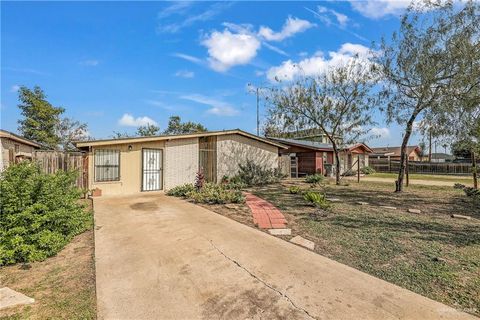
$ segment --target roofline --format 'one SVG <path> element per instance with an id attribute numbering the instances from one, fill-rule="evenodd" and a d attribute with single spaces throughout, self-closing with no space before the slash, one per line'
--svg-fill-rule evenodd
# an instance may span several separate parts
<path id="1" fill-rule="evenodd" d="M 333 147 L 326 148 L 311 146 L 293 142 L 289 141 L 287 142 L 280 139 L 287 139 L 285 138 L 280 138 L 272 137 L 268 137 L 268 139 L 273 140 L 279 141 L 287 145 L 293 145 L 298 147 L 302 147 L 308 149 L 312 149 L 324 151 L 332 151 L 333 149 Z M 310 142 L 312 142 L 311 140 Z"/>
<path id="2" fill-rule="evenodd" d="M 239 129 L 231 129 L 233 130 L 213 131 L 203 132 L 187 134 L 175 135 L 165 135 L 157 136 L 139 137 L 112 139 L 93 140 L 85 141 L 73 141 L 74 145 L 78 148 L 82 148 L 94 146 L 100 146 L 116 144 L 123 144 L 144 142 L 159 141 L 178 139 L 184 139 L 208 136 L 216 136 L 232 134 L 237 134 L 259 141 L 282 148 L 286 149 L 286 146 L 255 135 L 249 133 Z"/>
<path id="3" fill-rule="evenodd" d="M 373 153 L 372 147 L 371 149 L 368 145 L 364 144 L 366 143 L 359 142 L 361 143 L 356 143 L 356 144 L 347 148 L 349 150 L 351 150 L 358 147 L 363 146 L 368 152 Z"/>
<path id="4" fill-rule="evenodd" d="M 0 137 L 4 138 L 8 138 L 34 147 L 41 148 L 41 145 L 37 143 L 25 138 L 11 132 L 1 129 L 0 130 Z"/>

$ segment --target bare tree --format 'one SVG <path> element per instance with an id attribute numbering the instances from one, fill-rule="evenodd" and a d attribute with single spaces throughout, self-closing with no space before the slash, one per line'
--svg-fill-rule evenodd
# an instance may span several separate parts
<path id="1" fill-rule="evenodd" d="M 427 15 L 417 8 L 411 7 L 402 18 L 400 29 L 398 33 L 394 33 L 390 42 L 383 39 L 380 46 L 382 52 L 375 61 L 381 68 L 384 79 L 383 92 L 389 96 L 388 102 L 385 107 L 388 122 L 395 121 L 405 127 L 401 149 L 400 166 L 395 190 L 399 192 L 403 190 L 403 184 L 407 153 L 407 147 L 412 131 L 413 125 L 417 118 L 433 117 L 443 111 L 445 98 L 450 94 L 454 78 L 465 71 L 457 61 L 458 52 L 451 44 L 468 29 L 472 27 L 470 23 L 474 20 L 475 10 L 471 9 L 476 6 L 473 2 L 467 3 L 463 9 L 456 11 L 451 3 L 442 4 L 425 2 L 425 6 L 431 9 Z M 431 121 L 422 121 L 423 124 L 434 123 Z"/>
<path id="2" fill-rule="evenodd" d="M 373 111 L 380 101 L 380 96 L 373 94 L 376 74 L 374 65 L 365 59 L 354 57 L 343 65 L 331 68 L 317 77 L 303 77 L 285 86 L 281 83 L 278 87 L 272 89 L 267 101 L 271 104 L 268 113 L 268 126 L 272 131 L 272 123 L 284 130 L 318 128 L 325 134 L 332 145 L 335 157 L 335 168 L 336 184 L 340 184 L 340 153 L 346 145 L 356 140 L 367 132 L 370 125 L 374 124 L 372 117 Z"/>

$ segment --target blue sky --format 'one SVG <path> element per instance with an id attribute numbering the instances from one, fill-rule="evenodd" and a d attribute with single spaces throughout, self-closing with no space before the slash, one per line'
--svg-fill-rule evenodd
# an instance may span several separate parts
<path id="1" fill-rule="evenodd" d="M 247 83 L 270 86 L 273 77 L 295 78 L 297 71 L 290 66 L 295 63 L 300 64 L 305 72 L 315 73 L 320 69 L 357 53 L 361 53 L 375 41 L 397 29 L 399 24 L 398 16 L 407 5 L 406 1 L 382 1 L 341 2 L 139 2 L 1 2 L 1 128 L 16 132 L 20 115 L 17 105 L 17 89 L 19 85 L 33 86 L 38 85 L 43 88 L 52 104 L 65 107 L 69 116 L 88 124 L 90 135 L 96 138 L 107 138 L 115 131 L 135 132 L 137 125 L 154 121 L 164 130 L 170 115 L 180 115 L 182 119 L 200 122 L 211 130 L 238 128 L 251 132 L 256 130 L 255 96 L 247 93 Z M 400 144 L 402 129 L 395 125 L 385 125 L 382 114 L 377 114 L 378 124 L 373 130 L 382 137 L 367 142 L 372 146 Z"/>

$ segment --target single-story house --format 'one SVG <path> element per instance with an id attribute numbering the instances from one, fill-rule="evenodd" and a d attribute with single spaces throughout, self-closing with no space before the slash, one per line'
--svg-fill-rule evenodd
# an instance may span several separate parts
<path id="1" fill-rule="evenodd" d="M 11 132 L 4 130 L 0 129 L 0 171 L 2 171 L 10 165 L 27 159 L 31 160 L 34 156 L 34 150 L 42 148 L 39 144 Z"/>
<path id="2" fill-rule="evenodd" d="M 276 138 L 268 138 L 287 146 L 288 148 L 279 150 L 281 155 L 289 155 L 292 160 L 292 176 L 300 176 L 318 173 L 329 175 L 333 173 L 335 162 L 335 158 L 332 144 L 300 139 Z M 360 168 L 368 166 L 368 161 L 369 155 L 372 151 L 366 144 L 360 143 L 344 147 L 339 155 L 340 157 L 340 169 L 342 174 L 348 171 L 356 171 L 357 167 L 356 162 L 360 161 Z"/>
<path id="3" fill-rule="evenodd" d="M 400 160 L 401 147 L 379 147 L 375 148 L 372 148 L 373 152 L 370 157 L 374 159 L 381 159 Z M 421 153 L 422 151 L 419 146 L 407 146 L 407 153 L 409 161 L 421 161 L 422 159 Z"/>
<path id="4" fill-rule="evenodd" d="M 453 162 L 451 161 L 455 160 L 455 156 L 445 153 L 432 153 L 431 156 L 431 162 L 438 163 Z M 427 162 L 428 160 L 428 155 L 427 157 Z"/>
<path id="5" fill-rule="evenodd" d="M 88 167 L 88 189 L 101 189 L 103 195 L 126 194 L 144 191 L 154 191 L 168 189 L 187 183 L 193 183 L 198 171 L 202 170 L 207 181 L 214 182 L 220 181 L 223 176 L 233 176 L 238 172 L 240 164 L 250 159 L 263 166 L 273 169 L 279 167 L 279 149 L 287 148 L 279 143 L 236 129 L 235 130 L 215 131 L 191 134 L 142 137 L 103 140 L 79 141 L 75 143 L 77 148 L 86 152 L 86 159 Z"/>

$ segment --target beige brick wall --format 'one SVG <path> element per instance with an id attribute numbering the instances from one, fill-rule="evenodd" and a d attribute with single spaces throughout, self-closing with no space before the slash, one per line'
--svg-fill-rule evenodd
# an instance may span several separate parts
<path id="1" fill-rule="evenodd" d="M 198 170 L 199 158 L 198 138 L 189 138 L 187 139 L 179 139 L 171 140 L 166 142 L 165 160 L 164 169 L 164 186 L 166 190 L 170 189 L 176 186 L 187 183 L 193 183 Z"/>
<path id="2" fill-rule="evenodd" d="M 218 136 L 217 141 L 217 176 L 218 182 L 224 175 L 233 176 L 238 172 L 239 167 L 239 163 L 245 163 L 249 159 L 250 159 L 261 165 L 271 168 L 278 168 L 278 147 L 258 141 L 236 134 Z"/>
<path id="3" fill-rule="evenodd" d="M 15 155 L 15 145 L 19 145 L 19 150 L 17 155 L 22 155 L 29 158 L 32 158 L 34 149 L 32 146 L 28 145 L 12 140 L 8 138 L 0 138 L 0 171 L 9 166 L 9 149 L 13 150 Z"/>

